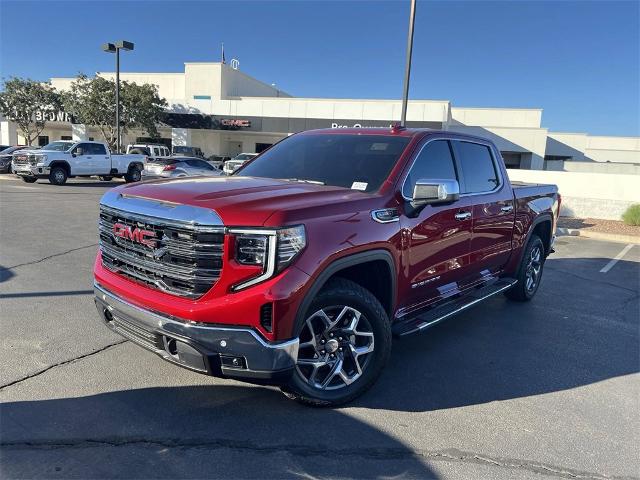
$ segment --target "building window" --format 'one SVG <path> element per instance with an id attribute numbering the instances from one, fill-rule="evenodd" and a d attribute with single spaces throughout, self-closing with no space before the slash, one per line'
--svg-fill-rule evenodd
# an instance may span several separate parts
<path id="1" fill-rule="evenodd" d="M 273 145 L 274 144 L 266 143 L 256 143 L 255 146 L 255 153 L 260 153 Z"/>
<path id="2" fill-rule="evenodd" d="M 193 98 L 195 100 L 211 100 L 211 96 L 209 95 L 194 95 Z"/>
<path id="3" fill-rule="evenodd" d="M 509 152 L 501 151 L 501 155 L 504 161 L 506 168 L 511 169 L 521 169 L 521 163 L 522 157 L 521 153 L 515 152 Z"/>
<path id="4" fill-rule="evenodd" d="M 49 136 L 44 135 L 38 137 L 38 146 L 42 147 L 48 144 L 49 142 Z"/>
<path id="5" fill-rule="evenodd" d="M 72 140 L 72 136 L 68 136 L 65 135 L 61 136 L 61 140 L 66 141 L 70 141 Z"/>

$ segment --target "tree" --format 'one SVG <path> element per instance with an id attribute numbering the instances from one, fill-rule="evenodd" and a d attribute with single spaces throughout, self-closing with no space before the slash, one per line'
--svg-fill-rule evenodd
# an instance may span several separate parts
<path id="1" fill-rule="evenodd" d="M 36 139 L 46 126 L 47 120 L 57 118 L 57 114 L 61 108 L 60 96 L 50 84 L 27 79 L 13 77 L 3 82 L 3 90 L 0 94 L 0 111 L 4 117 L 17 123 L 19 129 L 29 145 Z"/>
<path id="2" fill-rule="evenodd" d="M 112 150 L 116 150 L 117 132 L 115 121 L 115 81 L 96 76 L 91 78 L 81 74 L 71 85 L 69 90 L 62 93 L 62 101 L 66 112 L 70 113 L 79 122 L 97 127 Z M 121 106 L 120 115 L 121 131 L 124 135 L 130 128 L 139 128 L 145 130 L 150 137 L 160 137 L 156 126 L 162 117 L 167 104 L 165 100 L 159 97 L 156 86 L 149 84 L 140 85 L 125 81 L 121 81 L 120 88 L 120 98 Z"/>

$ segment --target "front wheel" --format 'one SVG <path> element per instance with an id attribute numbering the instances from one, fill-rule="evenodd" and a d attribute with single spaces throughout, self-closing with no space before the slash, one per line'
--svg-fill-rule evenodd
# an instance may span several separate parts
<path id="1" fill-rule="evenodd" d="M 68 177 L 67 173 L 65 169 L 61 167 L 53 167 L 50 172 L 49 179 L 49 183 L 56 185 L 64 185 L 66 182 Z"/>
<path id="2" fill-rule="evenodd" d="M 532 299 L 538 290 L 541 280 L 545 258 L 545 250 L 542 240 L 536 235 L 532 235 L 525 249 L 518 272 L 517 282 L 512 288 L 505 292 L 505 295 L 512 300 L 521 301 L 528 301 Z"/>
<path id="3" fill-rule="evenodd" d="M 296 331 L 300 342 L 296 366 L 289 384 L 281 389 L 288 397 L 312 406 L 336 406 L 353 400 L 370 388 L 377 379 L 388 360 L 391 349 L 391 331 L 388 317 L 383 307 L 373 294 L 355 282 L 339 278 L 333 280 L 323 288 L 311 304 L 301 324 L 297 325 Z"/>

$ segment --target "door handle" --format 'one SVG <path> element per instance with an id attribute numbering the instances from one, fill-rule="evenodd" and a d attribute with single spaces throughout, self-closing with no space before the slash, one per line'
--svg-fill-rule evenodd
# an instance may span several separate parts
<path id="1" fill-rule="evenodd" d="M 504 206 L 500 209 L 502 213 L 508 213 L 512 211 L 513 210 L 513 206 L 511 205 L 506 205 L 508 206 Z"/>
<path id="2" fill-rule="evenodd" d="M 471 212 L 465 211 L 454 214 L 455 219 L 459 221 L 463 221 L 468 219 L 472 216 Z"/>

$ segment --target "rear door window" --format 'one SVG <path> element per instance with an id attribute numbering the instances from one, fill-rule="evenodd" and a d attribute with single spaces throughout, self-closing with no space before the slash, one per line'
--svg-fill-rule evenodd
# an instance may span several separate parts
<path id="1" fill-rule="evenodd" d="M 455 150 L 462 172 L 463 181 L 462 193 L 479 193 L 492 191 L 499 186 L 499 180 L 495 163 L 489 147 L 485 145 L 476 143 L 461 141 L 454 141 Z"/>

